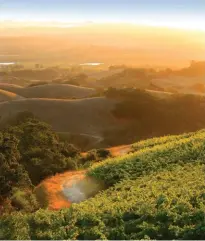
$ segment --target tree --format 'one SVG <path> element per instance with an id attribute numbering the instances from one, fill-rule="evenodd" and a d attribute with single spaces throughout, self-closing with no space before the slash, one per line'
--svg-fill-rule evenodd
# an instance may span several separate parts
<path id="1" fill-rule="evenodd" d="M 20 158 L 20 154 L 17 147 L 18 143 L 18 139 L 12 135 L 6 133 L 2 134 L 1 132 L 0 145 L 0 196 L 2 200 L 5 196 L 9 196 L 11 194 L 13 187 L 26 183 L 26 185 L 30 184 L 30 181 L 26 172 L 23 166 L 19 162 Z"/>
<path id="2" fill-rule="evenodd" d="M 18 149 L 21 155 L 20 162 L 25 168 L 29 175 L 33 184 L 37 184 L 46 177 L 63 171 L 70 167 L 70 162 L 69 158 L 73 158 L 79 155 L 79 150 L 74 146 L 65 142 L 65 143 L 60 141 L 59 138 L 49 125 L 36 119 L 32 118 L 28 118 L 23 122 L 19 122 L 19 124 L 11 127 L 7 130 L 10 134 L 15 136 L 19 141 L 18 145 Z"/>

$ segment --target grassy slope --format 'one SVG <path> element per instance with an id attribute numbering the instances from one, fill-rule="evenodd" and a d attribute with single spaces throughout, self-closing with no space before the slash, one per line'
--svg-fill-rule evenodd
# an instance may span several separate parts
<path id="1" fill-rule="evenodd" d="M 20 95 L 21 91 L 22 91 L 23 87 L 18 85 L 13 84 L 1 83 L 0 84 L 0 89 L 3 90 L 8 91 L 13 93 L 18 94 Z"/>
<path id="2" fill-rule="evenodd" d="M 117 101 L 103 97 L 94 97 L 92 98 L 78 99 L 72 100 L 58 99 L 36 98 L 27 99 L 16 101 L 0 103 L 0 126 L 4 127 L 10 120 L 15 119 L 16 115 L 21 112 L 28 111 L 32 113 L 41 120 L 51 125 L 55 131 L 59 132 L 63 139 L 73 143 L 84 150 L 87 150 L 96 147 L 102 147 L 104 145 L 104 130 L 118 128 L 122 125 L 120 121 L 113 116 L 112 112 Z"/>
<path id="3" fill-rule="evenodd" d="M 72 134 L 81 134 L 92 135 L 96 136 L 101 135 L 102 131 L 109 127 L 113 127 L 116 125 L 116 121 L 111 112 L 115 105 L 115 101 L 111 100 L 102 97 L 94 98 L 78 100 L 68 100 L 46 99 L 27 99 L 20 101 L 9 102 L 0 104 L 1 126 L 8 122 L 9 119 L 15 116 L 18 112 L 29 111 L 42 120 L 52 125 L 55 130 L 59 132 L 69 132 Z"/>
<path id="4" fill-rule="evenodd" d="M 174 141 L 182 139 L 190 136 L 194 134 L 195 133 L 184 133 L 186 134 L 178 135 L 169 135 L 161 137 L 156 137 L 145 140 L 140 141 L 136 143 L 132 144 L 132 150 L 133 152 L 136 151 L 149 147 L 154 147 L 154 146 L 163 144 L 167 143 L 171 141 Z"/>
<path id="5" fill-rule="evenodd" d="M 84 98 L 89 97 L 95 94 L 97 93 L 94 89 L 90 88 L 76 86 L 65 84 L 66 85 L 58 84 L 48 84 L 30 87 L 27 87 L 23 88 L 19 86 L 8 84 L 0 84 L 0 89 L 1 89 L 13 92 L 26 98 L 56 98 L 60 99 L 73 98 Z"/>
<path id="6" fill-rule="evenodd" d="M 88 171 L 88 175 L 95 177 L 106 182 L 109 187 L 106 191 L 100 193 L 93 198 L 79 204 L 72 205 L 71 209 L 66 209 L 59 212 L 50 212 L 41 210 L 29 216 L 10 216 L 9 219 L 13 221 L 8 224 L 8 218 L 1 223 L 14 231 L 11 236 L 6 236 L 6 232 L 3 228 L 2 237 L 10 238 L 55 239 L 140 239 L 148 238 L 155 239 L 205 239 L 204 224 L 205 196 L 205 188 L 204 181 L 205 175 L 204 168 L 205 146 L 205 131 L 201 131 L 175 137 L 170 137 L 144 141 L 143 145 L 135 144 L 143 148 L 131 154 L 120 157 L 107 160 L 99 164 L 94 166 Z M 31 228 L 20 233 L 18 231 L 21 225 L 25 230 L 26 224 Z"/>
<path id="7" fill-rule="evenodd" d="M 0 102 L 8 101 L 17 100 L 23 99 L 24 98 L 14 93 L 8 91 L 2 90 L 0 88 Z"/>
<path id="8" fill-rule="evenodd" d="M 96 165 L 88 172 L 88 176 L 89 175 L 102 180 L 108 185 L 113 185 L 118 182 L 124 179 L 130 178 L 135 179 L 142 176 L 168 168 L 172 165 L 179 163 L 184 164 L 182 163 L 191 162 L 199 157 L 205 157 L 205 146 L 204 144 L 205 132 L 200 131 L 195 133 L 190 136 L 186 137 L 186 135 L 181 137 L 181 139 L 171 141 L 167 143 L 146 148 L 140 150 L 131 154 L 126 155 L 121 157 L 113 158 L 109 159 L 102 163 Z"/>

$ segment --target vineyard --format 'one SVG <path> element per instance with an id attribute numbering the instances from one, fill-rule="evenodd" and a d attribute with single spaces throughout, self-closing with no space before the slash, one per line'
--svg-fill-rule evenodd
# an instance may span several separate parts
<path id="1" fill-rule="evenodd" d="M 164 144 L 158 145 L 160 144 L 152 145 L 149 140 L 144 142 L 142 149 L 130 154 L 120 157 L 108 159 L 106 161 L 99 164 L 95 165 L 88 171 L 88 175 L 104 181 L 106 185 L 110 186 L 115 184 L 125 179 L 133 179 L 166 169 L 169 169 L 176 165 L 183 165 L 187 163 L 194 162 L 198 159 L 200 159 L 202 163 L 205 156 L 205 131 L 201 131 L 194 133 L 180 136 L 174 140 L 170 137 L 167 138 L 171 140 L 166 142 L 166 138 L 162 138 L 164 140 Z M 146 147 L 149 142 L 150 147 Z M 156 138 L 153 142 L 157 143 Z M 158 142 L 160 142 L 161 137 Z"/>
<path id="2" fill-rule="evenodd" d="M 159 239 L 163 240 L 172 239 L 205 239 L 205 168 L 204 164 L 205 156 L 205 130 L 176 136 L 170 136 L 150 139 L 133 144 L 131 153 L 118 157 L 110 158 L 94 165 L 87 170 L 87 175 L 91 178 L 104 182 L 106 189 L 95 196 L 78 204 L 73 204 L 70 208 L 57 211 L 50 211 L 45 209 L 41 209 L 33 213 L 29 214 L 18 212 L 0 217 L 0 239 L 45 239 L 76 239 L 85 240 L 108 239 L 112 240 L 149 239 Z M 13 230 L 12 234 L 9 230 Z"/>

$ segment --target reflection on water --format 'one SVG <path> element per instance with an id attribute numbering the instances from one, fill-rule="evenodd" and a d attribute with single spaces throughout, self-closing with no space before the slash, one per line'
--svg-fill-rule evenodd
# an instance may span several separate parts
<path id="1" fill-rule="evenodd" d="M 2 62 L 4 63 L 0 62 L 0 65 L 6 66 L 9 65 L 14 65 L 16 63 L 14 62 Z"/>
<path id="2" fill-rule="evenodd" d="M 87 199 L 96 195 L 99 191 L 104 190 L 104 185 L 98 181 L 94 179 L 87 177 L 83 177 L 85 178 L 78 179 L 80 178 L 72 179 L 72 183 L 70 180 L 68 181 L 65 180 L 61 187 L 64 195 L 68 200 L 69 202 L 74 203 L 78 203 L 83 201 Z"/>
<path id="3" fill-rule="evenodd" d="M 84 66 L 82 65 L 90 66 L 94 66 L 103 65 L 105 63 L 92 62 L 90 63 L 84 63 L 79 65 Z"/>

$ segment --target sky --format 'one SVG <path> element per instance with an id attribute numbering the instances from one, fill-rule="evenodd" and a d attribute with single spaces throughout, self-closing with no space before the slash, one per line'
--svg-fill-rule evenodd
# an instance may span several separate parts
<path id="1" fill-rule="evenodd" d="M 205 31 L 205 0 L 0 0 L 0 23 L 9 21 L 29 23 L 34 22 L 43 23 L 74 23 L 74 24 L 91 22 L 94 23 L 129 23 L 150 26 L 161 26 L 188 29 L 193 29 Z"/>

